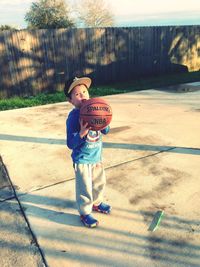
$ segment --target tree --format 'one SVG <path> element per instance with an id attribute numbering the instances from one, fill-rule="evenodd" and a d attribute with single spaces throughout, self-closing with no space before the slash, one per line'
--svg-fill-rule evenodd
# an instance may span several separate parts
<path id="1" fill-rule="evenodd" d="M 40 29 L 59 28 L 65 28 L 74 26 L 74 25 L 73 21 L 69 18 L 68 13 L 69 15 L 69 9 L 67 5 L 64 0 L 38 0 L 37 2 L 33 2 L 31 6 L 30 11 L 27 12 L 25 16 L 25 20 L 28 24 L 28 28 L 33 29 Z"/>
<path id="2" fill-rule="evenodd" d="M 77 14 L 77 22 L 79 25 L 83 25 L 85 27 L 109 27 L 114 25 L 114 17 L 109 7 L 104 0 L 79 0 L 75 9 L 75 11 Z"/>
<path id="3" fill-rule="evenodd" d="M 17 30 L 17 29 L 9 25 L 1 25 L 0 27 L 0 31 L 13 30 Z"/>

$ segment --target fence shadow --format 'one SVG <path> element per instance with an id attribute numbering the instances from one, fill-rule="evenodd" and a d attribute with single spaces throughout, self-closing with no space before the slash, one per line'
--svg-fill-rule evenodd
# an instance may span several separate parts
<path id="1" fill-rule="evenodd" d="M 136 264 L 149 261 L 153 264 L 168 266 L 188 266 L 195 267 L 199 266 L 200 256 L 200 241 L 194 240 L 194 235 L 199 233 L 200 220 L 190 219 L 167 215 L 160 226 L 160 231 L 153 233 L 144 231 L 140 234 L 132 229 L 127 229 L 123 226 L 130 222 L 141 222 L 144 226 L 144 221 L 149 223 L 152 218 L 153 213 L 143 209 L 135 211 L 134 206 L 127 208 L 122 205 L 120 207 L 113 205 L 113 211 L 112 216 L 116 222 L 120 219 L 124 222 L 120 227 L 107 225 L 101 226 L 93 231 L 83 228 L 76 210 L 75 202 L 67 198 L 67 194 L 65 199 L 58 197 L 44 196 L 35 192 L 17 196 L 33 231 L 38 238 L 40 246 L 44 253 L 47 260 L 53 257 L 57 261 L 61 260 L 66 262 L 70 261 L 75 263 L 79 262 L 81 265 L 90 264 L 98 266 L 133 266 L 133 262 Z M 19 231 L 17 227 L 17 221 L 10 217 L 10 220 L 1 220 L 0 227 L 1 227 L 0 240 L 4 248 L 19 254 L 23 252 L 28 254 L 30 250 L 37 251 L 33 243 L 27 246 L 19 242 L 14 238 L 5 240 L 4 235 L 25 237 L 28 231 L 26 224 L 23 224 Z M 177 150 L 175 153 L 200 153 L 198 148 L 179 148 L 167 146 L 137 145 L 139 144 L 104 143 L 108 149 L 112 148 L 142 150 L 149 150 L 169 152 Z M 1 140 L 24 142 L 29 142 L 65 145 L 65 140 L 59 139 L 55 139 L 27 137 L 12 135 L 1 135 Z M 6 199 L 0 203 L 0 214 L 8 214 L 12 217 L 14 213 L 23 216 L 14 195 L 10 200 Z M 11 192 L 4 187 L 4 197 Z M 59 197 L 59 190 L 55 187 L 55 192 Z M 174 236 L 174 231 L 178 232 L 178 235 Z M 46 244 L 58 244 L 55 246 Z M 92 251 L 95 253 L 87 253 Z"/>
<path id="2" fill-rule="evenodd" d="M 39 252 L 31 236 L 30 229 L 36 237 L 47 262 L 53 257 L 57 262 L 61 261 L 67 264 L 71 262 L 82 264 L 92 264 L 96 266 L 132 266 L 133 262 L 137 265 L 146 262 L 168 266 L 190 266 L 195 267 L 199 266 L 200 254 L 200 242 L 198 238 L 194 239 L 194 235 L 199 233 L 200 220 L 189 218 L 189 219 L 177 216 L 165 215 L 158 232 L 148 232 L 148 227 L 153 217 L 153 211 L 142 209 L 135 210 L 132 204 L 130 208 L 125 205 L 117 206 L 113 201 L 113 210 L 110 216 L 110 221 L 115 221 L 120 220 L 120 224 L 115 223 L 111 226 L 105 224 L 93 230 L 84 228 L 81 223 L 76 207 L 75 201 L 68 197 L 66 191 L 66 197 L 59 197 L 59 190 L 70 182 L 66 180 L 63 185 L 57 184 L 52 186 L 51 194 L 44 195 L 46 188 L 41 189 L 30 193 L 17 193 L 13 196 L 0 202 L 0 212 L 1 216 L 0 225 L 1 230 L 0 235 L 0 241 L 3 245 L 3 248 L 19 258 L 21 254 L 28 255 L 31 251 L 35 254 Z M 142 227 L 146 226 L 146 231 L 137 231 L 135 226 Z M 3 186 L 0 190 L 0 196 L 1 190 L 8 191 L 6 195 L 10 194 L 10 189 Z M 28 229 L 25 217 L 29 224 L 30 228 Z M 26 239 L 26 243 L 18 241 Z M 6 256 L 2 254 L 1 259 Z M 4 169 L 4 164 L 0 166 Z M 49 244 L 55 244 L 51 247 Z M 134 227 L 130 227 L 133 223 Z M 9 263 L 9 259 L 5 261 Z"/>
<path id="3" fill-rule="evenodd" d="M 200 155 L 200 148 L 181 147 L 171 146 L 148 145 L 146 144 L 136 144 L 120 143 L 116 143 L 104 142 L 103 144 L 104 148 L 121 149 L 137 150 L 144 151 L 158 151 L 182 154 L 185 154 Z M 66 140 L 64 139 L 44 138 L 38 137 L 24 136 L 5 134 L 0 134 L 0 140 L 5 141 L 21 142 L 36 143 L 54 145 L 66 145 Z"/>
<path id="4" fill-rule="evenodd" d="M 56 197 L 36 195 L 29 193 L 19 198 L 24 211 L 30 223 L 31 227 L 38 236 L 41 243 L 39 244 L 45 255 L 48 263 L 48 257 L 54 257 L 57 261 L 61 260 L 78 262 L 81 264 L 86 264 L 90 263 L 99 266 L 103 265 L 108 266 L 133 266 L 132 262 L 139 263 L 148 261 L 154 264 L 163 264 L 167 266 L 190 266 L 195 267 L 199 266 L 200 254 L 200 245 L 199 241 L 193 242 L 192 238 L 188 238 L 188 228 L 183 227 L 189 225 L 200 224 L 200 220 L 185 219 L 174 216 L 168 216 L 164 218 L 158 232 L 155 233 L 142 231 L 143 235 L 129 230 L 124 227 L 108 226 L 105 225 L 93 230 L 83 228 L 78 215 L 73 201 Z M 135 220 L 143 225 L 144 221 L 141 215 L 145 216 L 146 223 L 152 219 L 152 212 L 145 210 L 138 210 L 123 208 L 117 206 L 113 206 L 113 212 L 110 216 L 114 217 L 121 216 L 125 225 L 127 221 L 135 223 Z M 8 201 L 0 204 L 1 212 L 11 213 L 20 208 L 16 202 Z M 15 235 L 17 230 L 12 224 L 16 223 L 11 221 L 1 222 L 1 236 L 5 232 Z M 4 242 L 5 248 L 13 249 L 15 252 L 26 251 L 28 248 L 22 244 L 16 243 L 12 239 L 12 242 Z M 45 246 L 46 242 L 58 244 L 55 247 Z M 174 230 L 179 232 L 180 235 L 174 236 Z M 37 220 L 44 222 L 38 226 Z M 91 250 L 96 251 L 96 253 L 86 253 Z M 103 257 L 100 255 L 109 255 L 113 255 L 109 257 Z M 7 204 L 11 205 L 12 209 L 8 209 Z M 75 247 L 75 243 L 79 248 L 78 252 Z M 24 230 L 19 234 L 25 235 Z M 195 232 L 191 232 L 191 237 Z M 172 236 L 169 235 L 172 230 Z M 148 223 L 146 225 L 148 230 Z"/>

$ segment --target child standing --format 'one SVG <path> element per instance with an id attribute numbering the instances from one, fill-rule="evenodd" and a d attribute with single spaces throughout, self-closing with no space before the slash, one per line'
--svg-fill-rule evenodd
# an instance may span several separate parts
<path id="1" fill-rule="evenodd" d="M 76 78 L 68 81 L 65 85 L 65 94 L 70 102 L 75 108 L 70 112 L 66 122 L 67 134 L 67 145 L 72 151 L 72 157 L 76 180 L 76 201 L 81 220 L 86 227 L 95 227 L 98 225 L 98 221 L 91 215 L 92 211 L 96 211 L 102 213 L 109 214 L 111 210 L 111 206 L 103 202 L 103 197 L 106 181 L 104 169 L 102 162 L 102 134 L 107 134 L 111 130 L 109 126 L 100 131 L 92 131 L 88 126 L 88 124 L 80 120 L 80 108 L 84 101 L 89 99 L 89 94 L 88 90 L 91 84 L 91 79 L 87 77 Z"/>

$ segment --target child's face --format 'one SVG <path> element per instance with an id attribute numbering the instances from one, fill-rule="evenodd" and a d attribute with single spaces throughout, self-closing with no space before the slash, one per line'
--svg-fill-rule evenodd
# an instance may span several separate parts
<path id="1" fill-rule="evenodd" d="M 68 101 L 72 104 L 77 108 L 80 108 L 82 104 L 84 101 L 89 99 L 89 94 L 87 89 L 85 85 L 81 84 L 73 88 L 73 89 L 71 93 L 71 99 Z"/>

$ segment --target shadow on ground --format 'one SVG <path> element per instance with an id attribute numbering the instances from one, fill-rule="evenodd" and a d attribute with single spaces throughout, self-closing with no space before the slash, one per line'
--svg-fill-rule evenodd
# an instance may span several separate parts
<path id="1" fill-rule="evenodd" d="M 200 155 L 200 148 L 181 147 L 169 146 L 152 145 L 140 144 L 136 144 L 118 143 L 114 143 L 104 142 L 103 144 L 104 148 L 112 148 L 125 149 L 129 149 L 147 151 L 163 151 L 167 152 L 168 151 L 174 153 L 187 154 Z M 66 145 L 66 140 L 64 139 L 44 138 L 38 137 L 24 136 L 14 135 L 4 134 L 0 134 L 0 140 L 9 141 L 20 142 L 37 143 L 57 145 Z"/>
<path id="2" fill-rule="evenodd" d="M 164 264 L 164 266 L 199 266 L 200 257 L 199 253 L 200 247 L 200 242 L 193 244 L 192 236 L 199 233 L 200 220 L 193 220 L 167 215 L 163 218 L 159 231 L 153 233 L 146 230 L 146 234 L 138 234 L 134 231 L 129 231 L 121 230 L 115 227 L 109 227 L 101 226 L 94 230 L 81 231 L 82 226 L 83 227 L 77 214 L 75 202 L 70 200 L 58 198 L 40 196 L 32 194 L 26 194 L 19 196 L 23 209 L 29 217 L 40 219 L 46 223 L 38 226 L 41 237 L 49 241 L 49 245 L 45 250 L 45 254 L 50 255 L 58 259 L 69 259 L 75 262 L 78 254 L 80 264 L 86 264 L 86 263 L 109 266 L 123 266 L 123 261 L 116 257 L 116 261 L 112 258 L 104 258 L 101 256 L 103 252 L 109 250 L 112 255 L 123 255 L 124 258 L 133 256 L 139 259 L 148 259 L 150 257 L 159 264 Z M 113 206 L 113 212 L 111 216 L 117 221 L 120 216 L 124 223 L 139 222 L 145 222 L 147 230 L 153 217 L 153 213 L 146 210 L 142 210 L 134 211 L 134 209 L 127 209 L 116 206 Z M 18 231 L 16 228 L 16 222 L 8 221 L 1 221 L 1 234 L 15 235 Z M 26 252 L 27 247 L 24 244 L 15 242 L 15 240 L 8 242 L 1 240 L 3 246 L 20 253 L 22 251 Z M 10 200 L 0 203 L 1 212 L 8 213 L 18 209 L 17 203 Z M 78 241 L 79 245 L 85 249 L 77 253 L 76 249 L 69 251 L 69 247 L 75 246 Z M 48 222 L 55 223 L 57 227 L 47 228 Z M 99 251 L 99 256 L 95 253 L 87 254 L 88 250 L 95 250 Z M 178 236 L 168 235 L 169 231 L 173 234 L 173 231 L 179 232 Z M 191 237 L 186 240 L 181 237 L 183 233 Z M 57 242 L 62 246 L 54 248 L 52 244 Z M 118 241 L 120 245 L 115 246 Z M 20 235 L 25 235 L 22 231 Z M 12 208 L 8 209 L 9 204 Z"/>

